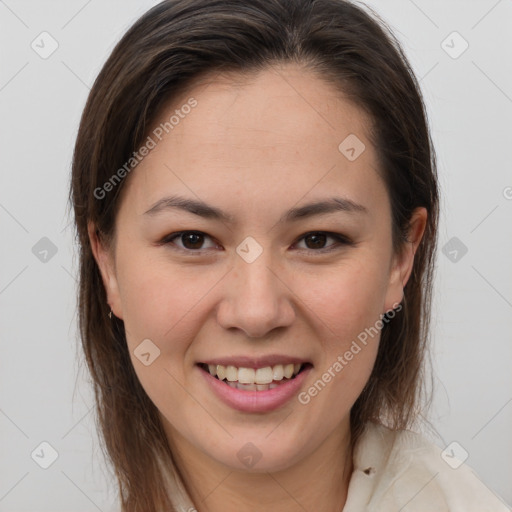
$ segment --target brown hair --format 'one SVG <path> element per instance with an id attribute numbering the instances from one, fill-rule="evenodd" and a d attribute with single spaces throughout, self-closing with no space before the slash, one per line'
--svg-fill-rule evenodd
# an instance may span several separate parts
<path id="1" fill-rule="evenodd" d="M 429 213 L 426 229 L 415 256 L 413 272 L 405 288 L 403 310 L 383 326 L 376 364 L 367 385 L 351 410 L 351 430 L 354 443 L 368 420 L 377 420 L 397 429 L 409 427 L 420 412 L 424 356 L 428 337 L 438 215 L 438 192 L 435 159 L 423 102 L 418 83 L 396 39 L 379 17 L 343 0 L 164 0 L 143 15 L 120 40 L 95 80 L 82 116 L 73 157 L 70 199 L 73 205 L 80 253 L 79 318 L 82 344 L 95 391 L 98 419 L 107 456 L 112 461 L 119 487 L 122 511 L 172 510 L 157 460 L 157 454 L 173 459 L 156 409 L 136 377 L 127 348 L 123 321 L 109 318 L 105 291 L 88 236 L 88 222 L 93 222 L 103 240 L 112 240 L 119 200 L 126 178 L 100 200 L 95 193 L 137 151 L 163 104 L 182 92 L 198 77 L 224 71 L 244 74 L 261 70 L 277 62 L 297 62 L 335 86 L 371 116 L 372 123 L 370 139 L 375 148 L 391 201 L 394 249 L 399 252 L 403 247 L 413 208 L 424 206 Z"/>

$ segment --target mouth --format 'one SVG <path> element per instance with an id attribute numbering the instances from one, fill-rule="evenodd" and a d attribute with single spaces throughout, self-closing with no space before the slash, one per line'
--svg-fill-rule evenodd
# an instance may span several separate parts
<path id="1" fill-rule="evenodd" d="M 297 378 L 297 376 L 313 366 L 308 362 L 298 363 L 291 362 L 284 364 L 278 364 L 261 367 L 239 367 L 232 365 L 198 363 L 199 368 L 210 375 L 217 380 L 234 389 L 245 391 L 268 391 L 279 387 Z"/>

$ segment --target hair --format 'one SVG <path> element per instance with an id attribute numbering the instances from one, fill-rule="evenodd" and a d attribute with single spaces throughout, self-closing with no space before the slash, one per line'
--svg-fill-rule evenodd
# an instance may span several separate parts
<path id="1" fill-rule="evenodd" d="M 333 85 L 371 118 L 369 138 L 377 153 L 380 173 L 384 179 L 391 203 L 393 248 L 397 253 L 405 247 L 412 211 L 417 207 L 425 207 L 429 214 L 424 234 L 415 255 L 413 270 L 404 291 L 403 310 L 384 323 L 377 358 L 368 383 L 350 411 L 352 443 L 358 439 L 368 421 L 378 421 L 394 429 L 409 428 L 424 411 L 424 363 L 427 353 L 439 206 L 436 162 L 420 87 L 397 39 L 379 16 L 345 0 L 166 0 L 149 9 L 121 38 L 95 80 L 82 115 L 73 156 L 70 198 L 74 211 L 79 251 L 79 283 L 78 298 L 80 337 L 95 393 L 97 419 L 104 449 L 114 468 L 123 512 L 173 509 L 157 459 L 162 453 L 171 465 L 173 457 L 157 412 L 135 374 L 128 351 L 122 319 L 109 318 L 106 293 L 88 236 L 88 223 L 92 222 L 104 243 L 113 240 L 117 210 L 127 177 L 100 200 L 96 193 L 140 146 L 164 105 L 188 89 L 199 77 L 232 72 L 241 76 L 267 69 L 274 64 L 295 63 Z"/>

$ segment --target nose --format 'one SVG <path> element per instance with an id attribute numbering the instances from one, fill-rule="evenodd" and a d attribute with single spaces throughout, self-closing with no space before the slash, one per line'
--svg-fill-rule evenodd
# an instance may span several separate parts
<path id="1" fill-rule="evenodd" d="M 273 269 L 268 258 L 264 257 L 265 252 L 255 261 L 248 263 L 241 258 L 237 258 L 234 269 L 229 273 L 225 281 L 223 298 L 217 310 L 217 321 L 225 329 L 238 329 L 244 332 L 249 338 L 263 338 L 274 329 L 291 325 L 295 317 L 295 311 L 292 303 L 293 293 L 287 285 L 285 276 L 280 274 L 279 270 Z"/>

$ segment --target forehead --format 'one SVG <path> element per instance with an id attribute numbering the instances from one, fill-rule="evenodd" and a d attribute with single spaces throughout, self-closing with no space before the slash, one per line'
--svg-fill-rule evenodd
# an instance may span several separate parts
<path id="1" fill-rule="evenodd" d="M 345 98 L 341 92 L 311 72 L 295 65 L 281 65 L 244 76 L 232 73 L 202 78 L 184 93 L 165 104 L 148 133 L 156 141 L 156 145 L 137 167 L 130 180 L 142 207 L 159 199 L 163 192 L 177 187 L 201 197 L 222 194 L 226 196 L 246 190 L 254 192 L 265 190 L 269 195 L 285 193 L 296 201 L 319 185 L 327 190 L 342 183 L 356 195 L 361 194 L 361 185 L 368 193 L 381 184 L 378 176 L 375 152 L 368 138 L 370 120 L 364 112 Z M 347 145 L 362 153 L 355 159 L 347 158 Z M 185 107 L 194 102 L 194 108 Z"/>
<path id="2" fill-rule="evenodd" d="M 251 151 L 292 148 L 304 154 L 313 148 L 304 147 L 303 142 L 314 139 L 319 150 L 324 148 L 335 149 L 350 129 L 362 139 L 366 139 L 370 121 L 367 115 L 346 98 L 343 93 L 311 71 L 293 64 L 271 66 L 264 70 L 243 75 L 232 72 L 201 78 L 185 93 L 167 103 L 154 125 L 165 123 L 173 112 L 180 109 L 193 96 L 199 104 L 172 131 L 172 136 L 178 145 L 184 142 L 218 146 L 219 143 L 230 144 L 235 148 L 240 144 L 241 153 Z M 237 152 L 230 152 L 234 157 Z"/>

